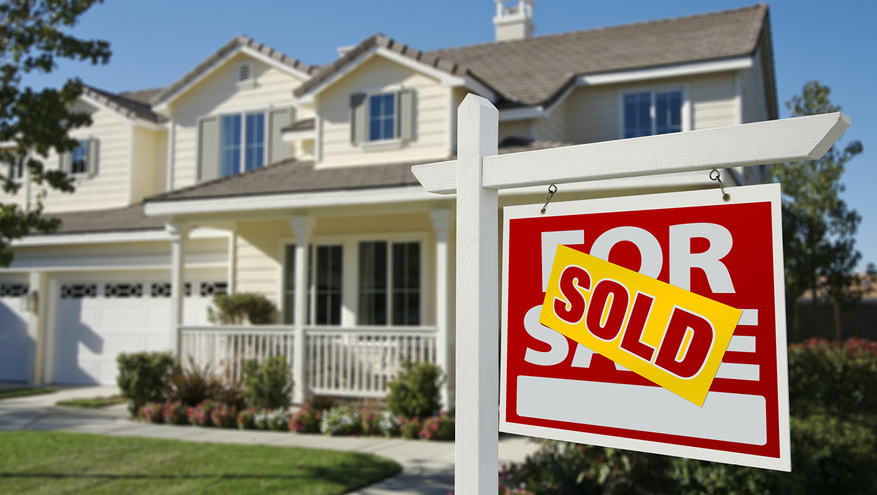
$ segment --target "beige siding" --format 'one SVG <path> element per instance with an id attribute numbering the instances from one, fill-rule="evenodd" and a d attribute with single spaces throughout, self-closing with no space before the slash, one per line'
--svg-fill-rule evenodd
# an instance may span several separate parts
<path id="1" fill-rule="evenodd" d="M 568 110 L 567 131 L 568 139 L 575 143 L 586 143 L 613 140 L 618 138 L 618 109 L 617 100 L 618 88 L 614 86 L 578 87 L 567 99 Z"/>
<path id="2" fill-rule="evenodd" d="M 165 188 L 165 170 L 167 133 L 163 131 L 155 131 L 135 127 L 132 131 L 132 137 L 131 202 L 137 202 L 146 197 L 163 192 Z"/>
<path id="3" fill-rule="evenodd" d="M 82 177 L 75 181 L 76 193 L 66 194 L 51 190 L 45 200 L 46 212 L 89 210 L 122 207 L 130 205 L 130 165 L 132 126 L 113 113 L 101 110 L 94 110 L 92 114 L 92 126 L 71 132 L 71 136 L 80 139 L 97 138 L 99 142 L 97 173 L 90 177 Z M 45 161 L 48 169 L 59 169 L 58 155 L 52 155 Z"/>
<path id="4" fill-rule="evenodd" d="M 768 107 L 763 70 L 763 62 L 760 49 L 754 58 L 753 68 L 743 71 L 741 75 L 741 85 L 743 104 L 743 108 L 742 123 L 746 123 L 766 120 L 769 118 Z"/>
<path id="5" fill-rule="evenodd" d="M 288 222 L 280 221 L 262 221 L 241 223 L 237 230 L 237 268 L 235 292 L 255 292 L 263 294 L 275 302 L 279 307 L 282 302 L 279 294 L 282 272 L 283 261 L 279 247 L 281 238 L 291 238 L 291 232 Z"/>
<path id="6" fill-rule="evenodd" d="M 531 128 L 531 120 L 517 120 L 515 121 L 501 122 L 499 125 L 499 141 L 501 142 L 505 139 L 513 137 L 517 137 L 530 138 L 532 133 Z"/>
<path id="7" fill-rule="evenodd" d="M 239 62 L 250 60 L 247 56 L 240 54 L 224 64 L 202 81 L 187 90 L 185 94 L 172 103 L 171 114 L 175 127 L 174 166 L 173 188 L 177 189 L 195 184 L 197 177 L 197 132 L 199 119 L 206 116 L 249 111 L 267 110 L 272 107 L 293 107 L 292 90 L 301 83 L 294 77 L 259 61 L 252 60 L 252 64 L 255 83 L 252 87 L 238 87 L 235 81 L 235 73 Z M 295 113 L 296 120 L 312 116 L 313 112 L 303 109 L 297 109 Z"/>
<path id="8" fill-rule="evenodd" d="M 568 116 L 566 99 L 551 109 L 547 118 L 541 119 L 537 119 L 534 123 L 534 139 L 558 142 L 567 142 L 567 124 Z"/>
<path id="9" fill-rule="evenodd" d="M 734 73 L 729 72 L 710 76 L 704 76 L 694 79 L 690 85 L 690 96 L 693 108 L 692 129 L 702 129 L 727 126 L 739 123 L 739 114 L 736 96 Z"/>
<path id="10" fill-rule="evenodd" d="M 374 57 L 331 86 L 318 96 L 318 112 L 321 116 L 322 129 L 321 153 L 322 159 L 320 165 L 325 167 L 437 159 L 444 159 L 449 155 L 448 144 L 449 89 L 440 85 L 436 80 L 399 65 L 380 56 Z M 363 92 L 374 93 L 399 90 L 403 88 L 416 90 L 416 108 L 415 137 L 411 142 L 402 143 L 401 147 L 373 149 L 355 145 L 351 141 L 350 112 L 349 106 L 351 94 Z"/>

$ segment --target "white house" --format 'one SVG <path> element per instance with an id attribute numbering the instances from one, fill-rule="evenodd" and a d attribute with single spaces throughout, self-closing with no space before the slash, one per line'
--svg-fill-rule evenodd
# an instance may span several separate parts
<path id="1" fill-rule="evenodd" d="M 484 96 L 499 108 L 501 153 L 724 126 L 778 118 L 768 7 L 762 4 L 737 10 L 547 36 L 534 36 L 532 0 L 497 1 L 495 43 L 424 52 L 376 34 L 324 66 L 308 65 L 244 36 L 235 37 L 177 80 L 160 89 L 114 94 L 88 88 L 78 106 L 93 116 L 93 126 L 76 131 L 82 145 L 69 156 L 50 158 L 49 167 L 63 167 L 76 178 L 77 192 L 71 195 L 49 192 L 45 211 L 62 219 L 64 227 L 52 235 L 32 235 L 15 244 L 13 265 L 0 271 L 0 379 L 40 383 L 114 383 L 119 352 L 172 349 L 237 373 L 239 359 L 283 352 L 293 361 L 297 401 L 309 394 L 380 395 L 403 358 L 435 361 L 454 377 L 454 198 L 427 194 L 409 171 L 412 165 L 452 159 L 456 148 L 456 109 L 468 92 Z M 206 309 L 213 294 L 220 292 L 261 292 L 278 304 L 278 324 L 270 327 L 219 328 L 206 325 Z M 562 186 L 554 201 L 706 187 L 712 183 L 704 173 Z M 544 201 L 545 189 L 526 188 L 501 195 L 502 204 Z M 725 172 L 726 184 L 760 181 L 757 167 Z M 24 175 L 22 192 L 1 201 L 28 202 L 38 194 Z M 446 400 L 453 402 L 453 382 L 448 385 Z"/>

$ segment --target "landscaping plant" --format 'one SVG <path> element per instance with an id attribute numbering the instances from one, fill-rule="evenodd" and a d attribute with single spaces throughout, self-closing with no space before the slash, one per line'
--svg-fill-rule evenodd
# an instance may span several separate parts
<path id="1" fill-rule="evenodd" d="M 171 402 L 178 401 L 190 407 L 196 406 L 207 400 L 219 401 L 223 399 L 226 392 L 227 387 L 221 378 L 213 372 L 209 364 L 202 367 L 198 366 L 190 356 L 188 366 L 175 365 L 172 374 L 167 378 L 164 390 L 164 398 Z"/>
<path id="2" fill-rule="evenodd" d="M 244 376 L 243 381 L 245 400 L 248 407 L 254 407 L 264 409 L 284 409 L 290 406 L 293 385 L 291 375 L 291 367 L 283 356 L 272 356 L 260 364 L 254 360 L 247 361 L 244 365 Z"/>
<path id="3" fill-rule="evenodd" d="M 414 363 L 405 361 L 402 366 L 402 370 L 396 378 L 389 383 L 389 393 L 387 397 L 387 407 L 391 413 L 406 417 L 412 417 L 423 419 L 436 414 L 441 407 L 441 399 L 440 392 L 443 381 L 441 369 L 435 364 L 423 362 Z"/>
<path id="4" fill-rule="evenodd" d="M 322 412 L 306 403 L 305 402 L 297 412 L 291 415 L 289 422 L 289 430 L 293 432 L 302 433 L 320 433 L 320 428 Z"/>
<path id="5" fill-rule="evenodd" d="M 168 380 L 174 372 L 175 361 L 172 352 L 139 352 L 137 353 L 122 353 L 117 356 L 118 371 L 117 384 L 122 394 L 129 402 L 128 408 L 131 415 L 136 417 L 143 406 L 150 401 L 162 401 Z"/>
<path id="6" fill-rule="evenodd" d="M 214 307 L 208 308 L 208 321 L 215 324 L 224 325 L 240 325 L 248 322 L 252 324 L 273 324 L 277 310 L 276 305 L 263 294 L 247 292 L 241 292 L 233 294 L 216 294 L 213 299 Z"/>

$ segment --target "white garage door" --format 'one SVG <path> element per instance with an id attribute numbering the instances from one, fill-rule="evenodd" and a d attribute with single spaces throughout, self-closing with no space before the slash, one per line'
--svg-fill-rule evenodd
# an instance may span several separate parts
<path id="1" fill-rule="evenodd" d="M 171 301 L 169 282 L 142 280 L 142 276 L 133 275 L 128 277 L 114 277 L 110 280 L 90 281 L 59 281 L 56 298 L 53 368 L 53 381 L 57 383 L 78 384 L 115 384 L 117 371 L 116 356 L 121 353 L 170 350 L 173 344 L 170 320 Z M 225 290 L 225 284 L 217 282 L 188 282 L 184 313 L 187 324 L 205 324 L 207 307 L 214 292 Z"/>
<path id="2" fill-rule="evenodd" d="M 26 282 L 8 278 L 0 279 L 0 381 L 27 381 L 27 352 L 28 346 L 26 301 L 29 290 L 29 286 Z"/>

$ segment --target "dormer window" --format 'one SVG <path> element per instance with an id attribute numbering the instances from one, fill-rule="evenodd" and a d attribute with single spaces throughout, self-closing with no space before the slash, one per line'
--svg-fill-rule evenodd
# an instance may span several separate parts
<path id="1" fill-rule="evenodd" d="M 60 156 L 60 166 L 63 171 L 72 176 L 78 178 L 91 177 L 97 173 L 98 161 L 98 150 L 99 144 L 97 139 L 90 138 L 85 140 L 80 140 L 77 145 L 72 151 L 64 153 Z"/>
<path id="2" fill-rule="evenodd" d="M 400 144 L 414 139 L 415 107 L 415 91 L 408 89 L 398 91 L 377 93 L 372 94 L 358 93 L 351 95 L 351 139 L 354 144 L 367 147 L 371 144 Z"/>
<path id="3" fill-rule="evenodd" d="M 238 64 L 235 77 L 236 77 L 236 84 L 239 86 L 246 86 L 248 87 L 254 84 L 252 65 L 250 62 L 244 62 L 239 64 Z"/>

